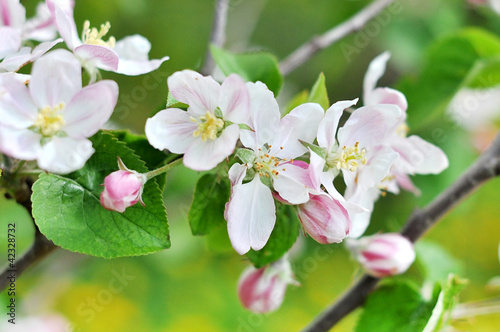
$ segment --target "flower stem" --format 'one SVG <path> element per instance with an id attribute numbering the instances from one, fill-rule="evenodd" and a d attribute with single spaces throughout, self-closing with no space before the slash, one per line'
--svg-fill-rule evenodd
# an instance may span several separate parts
<path id="1" fill-rule="evenodd" d="M 159 175 L 167 172 L 182 162 L 182 157 L 180 158 L 175 160 L 157 169 L 156 169 L 144 174 L 148 180 Z"/>

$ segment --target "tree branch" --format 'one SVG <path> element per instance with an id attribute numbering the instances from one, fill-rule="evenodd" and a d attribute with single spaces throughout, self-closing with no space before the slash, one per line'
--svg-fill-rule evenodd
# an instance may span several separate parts
<path id="1" fill-rule="evenodd" d="M 229 0 L 217 0 L 216 5 L 211 37 L 210 44 L 218 47 L 222 47 L 225 42 L 225 33 L 227 20 L 227 16 L 229 5 Z M 206 54 L 203 68 L 201 70 L 202 75 L 208 75 L 212 73 L 215 67 L 215 63 L 210 51 L 210 49 L 208 49 Z"/>
<path id="2" fill-rule="evenodd" d="M 413 242 L 417 241 L 425 232 L 435 224 L 462 199 L 488 180 L 500 175 L 500 132 L 491 145 L 466 172 L 461 175 L 454 183 L 423 209 L 414 211 L 407 221 L 401 232 L 405 236 Z M 326 309 L 308 326 L 302 331 L 309 332 L 314 332 L 327 331 L 344 317 L 355 309 L 363 304 L 366 298 L 378 283 L 379 279 L 365 275 L 335 303 Z"/>
<path id="3" fill-rule="evenodd" d="M 4 290 L 10 283 L 10 277 L 13 273 L 16 279 L 30 266 L 41 260 L 57 247 L 40 232 L 36 224 L 34 222 L 35 230 L 35 238 L 31 247 L 20 259 L 16 260 L 14 268 L 10 268 L 10 264 L 2 270 L 0 274 L 0 292 Z M 31 178 L 26 178 L 22 185 L 14 192 L 14 197 L 8 195 L 8 198 L 14 198 L 16 202 L 25 208 L 32 218 L 31 187 L 33 183 Z"/>
<path id="4" fill-rule="evenodd" d="M 334 27 L 325 33 L 319 36 L 315 36 L 310 40 L 298 48 L 280 62 L 280 69 L 283 75 L 287 75 L 305 62 L 319 51 L 333 44 L 346 36 L 363 28 L 365 24 L 379 14 L 383 10 L 395 1 L 393 0 L 376 0 L 348 20 L 339 25 Z"/>

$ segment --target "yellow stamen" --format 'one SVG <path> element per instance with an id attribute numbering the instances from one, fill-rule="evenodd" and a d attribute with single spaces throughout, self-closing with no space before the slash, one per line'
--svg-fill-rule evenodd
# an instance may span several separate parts
<path id="1" fill-rule="evenodd" d="M 193 117 L 190 117 L 191 121 L 192 121 L 198 124 L 198 129 L 193 132 L 193 137 L 201 136 L 202 141 L 204 142 L 208 139 L 215 140 L 219 132 L 224 126 L 224 121 L 218 118 L 211 112 L 207 111 L 205 115 L 201 116 L 197 119 Z"/>
<path id="2" fill-rule="evenodd" d="M 116 41 L 114 37 L 110 36 L 106 42 L 102 39 L 109 31 L 111 27 L 110 23 L 106 22 L 105 24 L 101 24 L 100 29 L 101 30 L 97 30 L 97 28 L 90 28 L 90 23 L 87 19 L 84 24 L 82 35 L 82 42 L 85 44 L 104 46 L 112 48 L 115 46 Z"/>
<path id="3" fill-rule="evenodd" d="M 65 106 L 65 104 L 61 102 L 61 103 L 53 107 L 47 106 L 40 110 L 35 121 L 34 126 L 43 136 L 47 137 L 51 137 L 58 133 L 65 123 L 64 119 L 61 113 Z"/>
<path id="4" fill-rule="evenodd" d="M 354 146 L 345 146 L 329 155 L 326 160 L 327 164 L 330 168 L 336 167 L 338 169 L 345 169 L 350 171 L 355 172 L 359 166 L 366 164 L 366 156 L 365 158 L 366 150 L 364 149 L 359 149 L 359 142 L 355 142 Z"/>

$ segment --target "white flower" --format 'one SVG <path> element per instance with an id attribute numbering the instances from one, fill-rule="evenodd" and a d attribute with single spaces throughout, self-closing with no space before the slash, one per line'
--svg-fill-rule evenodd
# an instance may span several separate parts
<path id="1" fill-rule="evenodd" d="M 240 254 L 245 254 L 249 249 L 260 250 L 265 245 L 272 231 L 276 220 L 274 199 L 272 190 L 276 191 L 281 198 L 292 204 L 301 204 L 309 201 L 309 192 L 307 186 L 309 175 L 307 170 L 293 163 L 293 159 L 304 154 L 308 150 L 300 143 L 303 141 L 311 143 L 314 139 L 318 123 L 324 112 L 320 105 L 312 103 L 304 104 L 296 108 L 280 120 L 280 114 L 278 105 L 272 94 L 263 83 L 246 83 L 250 91 L 251 105 L 251 113 L 250 126 L 255 131 L 242 131 L 241 138 L 243 145 L 251 149 L 243 149 L 245 153 L 245 164 L 234 164 L 229 171 L 229 175 L 232 187 L 231 198 L 226 206 L 225 215 L 228 225 L 228 231 L 231 242 L 235 250 Z M 248 182 L 243 183 L 246 175 Z"/>
<path id="2" fill-rule="evenodd" d="M 160 150 L 167 149 L 174 153 L 184 154 L 183 161 L 186 167 L 199 171 L 212 169 L 227 157 L 233 153 L 240 134 L 239 124 L 246 123 L 250 113 L 250 103 L 248 91 L 242 79 L 236 74 L 230 75 L 221 85 L 209 76 L 205 77 L 191 70 L 186 70 L 172 74 L 168 79 L 169 92 L 179 101 L 189 105 L 187 112 L 177 108 L 170 108 L 161 111 L 147 121 L 145 130 L 147 138 L 152 146 Z"/>
<path id="3" fill-rule="evenodd" d="M 0 83 L 0 151 L 15 158 L 26 160 L 37 160 L 40 168 L 57 173 L 67 173 L 80 169 L 94 152 L 91 142 L 86 138 L 95 134 L 111 115 L 116 104 L 118 95 L 118 85 L 113 81 L 105 80 L 82 88 L 80 64 L 70 52 L 63 50 L 56 50 L 41 57 L 33 66 L 29 88 L 18 81 L 14 76 L 2 75 Z"/>

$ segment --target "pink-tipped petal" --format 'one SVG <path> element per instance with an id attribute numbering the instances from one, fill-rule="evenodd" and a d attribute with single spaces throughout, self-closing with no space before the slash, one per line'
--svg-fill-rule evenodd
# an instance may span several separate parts
<path id="1" fill-rule="evenodd" d="M 97 68 L 102 69 L 108 71 L 115 71 L 118 69 L 119 59 L 117 54 L 113 50 L 108 48 L 104 46 L 96 45 L 85 44 L 75 48 L 74 53 L 82 63 L 83 66 L 89 69 L 91 73 L 94 69 L 92 68 Z"/>
<path id="2" fill-rule="evenodd" d="M 251 182 L 234 187 L 230 202 L 226 206 L 226 210 L 228 233 L 233 247 L 241 256 L 251 249 L 258 250 L 262 249 L 267 242 L 274 226 L 276 220 L 274 200 L 270 189 L 260 181 L 257 175 Z"/>
<path id="3" fill-rule="evenodd" d="M 235 74 L 230 74 L 224 81 L 221 86 L 221 92 L 219 100 L 219 106 L 225 120 L 240 124 L 246 124 L 250 115 L 250 96 L 247 88 L 242 78 Z"/>
<path id="4" fill-rule="evenodd" d="M 208 111 L 213 112 L 218 105 L 220 90 L 220 85 L 210 76 L 205 77 L 196 72 L 189 70 L 183 70 L 172 75 L 167 79 L 169 90 L 176 100 L 185 103 L 189 105 L 189 113 L 194 116 L 203 116 Z"/>
<path id="5" fill-rule="evenodd" d="M 368 95 L 364 101 L 365 105 L 390 104 L 398 106 L 402 111 L 402 112 L 406 112 L 408 105 L 406 98 L 401 92 L 390 88 L 376 88 Z"/>
<path id="6" fill-rule="evenodd" d="M 82 43 L 78 36 L 76 25 L 73 16 L 73 10 L 70 1 L 46 0 L 47 5 L 50 11 L 60 35 L 64 40 L 69 49 L 73 51 L 77 47 L 81 45 Z"/>
<path id="7" fill-rule="evenodd" d="M 107 80 L 103 80 L 85 87 L 76 94 L 67 105 L 64 116 L 66 123 L 64 127 L 65 132 L 71 137 L 78 139 L 89 137 L 96 133 L 110 117 L 117 102 L 118 94 L 118 86 L 115 81 Z"/>

